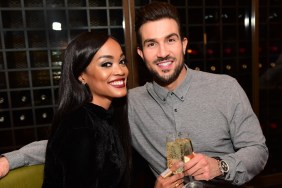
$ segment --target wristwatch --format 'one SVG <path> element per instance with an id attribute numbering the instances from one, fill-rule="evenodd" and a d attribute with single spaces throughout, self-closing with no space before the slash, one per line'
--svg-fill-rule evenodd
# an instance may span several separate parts
<path id="1" fill-rule="evenodd" d="M 212 157 L 218 161 L 218 165 L 220 170 L 222 174 L 223 177 L 224 175 L 224 178 L 229 171 L 229 167 L 227 163 L 219 157 Z"/>

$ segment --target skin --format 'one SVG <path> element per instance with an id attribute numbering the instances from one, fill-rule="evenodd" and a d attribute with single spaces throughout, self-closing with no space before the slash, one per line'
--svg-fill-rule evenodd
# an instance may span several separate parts
<path id="1" fill-rule="evenodd" d="M 159 20 L 147 22 L 141 26 L 139 31 L 141 35 L 142 43 L 142 47 L 137 47 L 137 52 L 143 60 L 153 76 L 155 82 L 171 91 L 175 90 L 182 82 L 185 78 L 187 70 L 184 66 L 184 56 L 188 42 L 187 38 L 181 39 L 178 25 L 175 20 L 168 18 L 164 18 Z M 164 178 L 159 175 L 155 184 L 155 188 L 172 187 L 183 187 L 183 176 L 193 176 L 195 180 L 209 180 L 222 174 L 219 169 L 217 160 L 202 154 L 194 153 L 194 157 L 184 165 L 184 173 L 174 175 Z M 178 164 L 174 164 L 171 170 L 176 169 Z"/>
<path id="2" fill-rule="evenodd" d="M 184 79 L 186 75 L 186 70 L 184 67 L 184 56 L 186 48 L 188 42 L 187 37 L 181 40 L 179 32 L 177 23 L 172 19 L 165 18 L 157 21 L 148 22 L 141 26 L 140 31 L 142 39 L 142 49 L 138 47 L 137 52 L 143 60 L 156 81 L 164 87 L 171 91 L 175 89 Z"/>
<path id="3" fill-rule="evenodd" d="M 119 44 L 113 39 L 109 38 L 108 40 L 94 56 L 91 62 L 83 73 L 79 76 L 79 80 L 84 84 L 88 85 L 92 93 L 93 97 L 92 103 L 101 106 L 106 109 L 108 109 L 111 103 L 113 98 L 117 98 L 125 96 L 127 92 L 126 84 L 129 71 L 126 65 L 126 60 L 121 48 Z"/>
<path id="4" fill-rule="evenodd" d="M 0 157 L 0 178 L 1 178 L 7 175 L 9 171 L 9 164 L 8 160 L 4 157 Z"/>
<path id="5" fill-rule="evenodd" d="M 154 188 L 174 188 L 172 187 L 182 188 L 184 185 L 184 173 L 177 173 L 179 174 L 172 175 L 168 177 L 164 178 L 162 176 L 158 176 L 156 181 L 155 184 Z M 179 162 L 181 163 L 176 163 L 171 166 L 170 169 L 172 171 L 178 170 L 177 169 L 184 166 L 183 162 Z"/>

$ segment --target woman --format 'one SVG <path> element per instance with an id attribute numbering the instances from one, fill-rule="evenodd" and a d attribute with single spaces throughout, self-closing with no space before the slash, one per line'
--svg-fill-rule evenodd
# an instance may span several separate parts
<path id="1" fill-rule="evenodd" d="M 130 131 L 128 123 L 127 108 L 127 90 L 126 86 L 128 73 L 125 56 L 119 43 L 112 37 L 100 33 L 88 32 L 80 35 L 71 42 L 66 49 L 59 88 L 59 101 L 58 110 L 54 117 L 51 135 L 47 145 L 43 187 L 46 188 L 66 187 L 85 188 L 104 188 L 129 187 L 129 177 L 131 162 L 131 150 Z"/>

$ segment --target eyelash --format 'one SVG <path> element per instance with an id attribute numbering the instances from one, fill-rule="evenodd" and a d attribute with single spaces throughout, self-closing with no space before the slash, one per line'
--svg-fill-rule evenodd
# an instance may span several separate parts
<path id="1" fill-rule="evenodd" d="M 151 42 L 152 43 L 148 43 L 147 46 L 148 47 L 156 46 L 155 45 L 155 43 Z"/>
<path id="2" fill-rule="evenodd" d="M 109 62 L 105 62 L 103 63 L 102 63 L 101 67 L 111 67 L 109 66 L 113 63 Z"/>
<path id="3" fill-rule="evenodd" d="M 110 62 L 104 62 L 104 64 L 103 62 L 101 66 L 104 67 L 112 67 L 110 66 L 114 63 Z M 121 59 L 123 60 L 120 60 L 119 64 L 127 65 L 127 60 L 125 59 Z"/>
<path id="4" fill-rule="evenodd" d="M 155 42 L 150 42 L 152 43 L 148 43 L 147 46 L 147 47 L 151 47 L 155 46 Z M 167 40 L 170 44 L 170 42 L 174 42 L 177 40 L 174 38 L 170 38 Z"/>
<path id="5" fill-rule="evenodd" d="M 120 62 L 120 64 L 127 65 L 127 59 L 122 59 Z M 124 63 L 121 63 L 122 62 Z"/>

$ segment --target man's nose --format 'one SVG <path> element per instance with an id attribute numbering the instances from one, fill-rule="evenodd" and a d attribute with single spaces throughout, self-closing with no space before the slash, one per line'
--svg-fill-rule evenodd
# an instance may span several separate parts
<path id="1" fill-rule="evenodd" d="M 157 53 L 158 57 L 167 57 L 169 53 L 169 51 L 166 45 L 164 44 L 160 44 L 158 50 L 158 55 Z"/>

